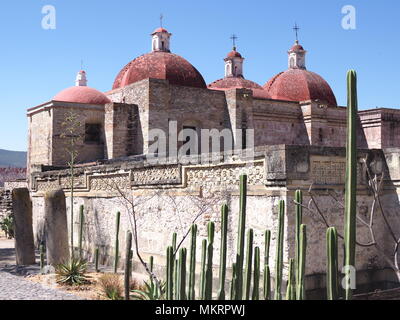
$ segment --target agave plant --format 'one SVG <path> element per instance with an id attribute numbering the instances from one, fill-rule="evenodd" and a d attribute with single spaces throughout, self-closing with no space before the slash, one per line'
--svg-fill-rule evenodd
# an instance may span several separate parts
<path id="1" fill-rule="evenodd" d="M 84 284 L 88 282 L 88 280 L 85 274 L 87 269 L 87 262 L 81 259 L 71 258 L 68 262 L 59 264 L 55 267 L 55 271 L 57 276 L 57 281 L 59 284 L 72 286 L 75 285 L 80 285 Z"/>
<path id="2" fill-rule="evenodd" d="M 139 300 L 163 300 L 164 298 L 164 294 L 165 290 L 166 282 L 163 282 L 160 287 L 155 284 L 154 281 L 145 281 L 143 290 L 132 290 L 133 296 L 134 299 Z"/>

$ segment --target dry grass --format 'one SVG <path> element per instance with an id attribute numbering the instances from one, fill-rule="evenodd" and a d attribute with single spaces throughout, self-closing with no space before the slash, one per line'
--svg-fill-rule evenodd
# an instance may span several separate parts
<path id="1" fill-rule="evenodd" d="M 109 300 L 105 294 L 104 289 L 102 283 L 104 280 L 104 276 L 111 278 L 115 278 L 111 282 L 112 284 L 119 283 L 121 290 L 121 296 L 123 297 L 124 290 L 123 285 L 123 275 L 108 274 L 100 273 L 88 273 L 86 275 L 90 283 L 84 285 L 76 286 L 63 286 L 56 283 L 54 274 L 38 275 L 28 277 L 25 279 L 35 282 L 43 284 L 43 285 L 67 292 L 88 300 Z M 143 287 L 140 285 L 141 281 L 134 278 L 131 282 L 131 290 L 138 289 L 140 290 Z"/>
<path id="2" fill-rule="evenodd" d="M 102 291 L 102 293 L 107 299 L 114 300 L 123 300 L 124 288 L 122 284 L 122 280 L 120 276 L 116 274 L 113 274 L 109 273 L 107 274 L 103 274 L 99 279 L 99 285 Z"/>

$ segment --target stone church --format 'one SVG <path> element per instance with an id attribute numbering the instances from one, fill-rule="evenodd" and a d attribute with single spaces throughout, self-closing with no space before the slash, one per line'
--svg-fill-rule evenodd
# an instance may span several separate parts
<path id="1" fill-rule="evenodd" d="M 118 202 L 118 195 L 112 187 L 112 182 L 129 189 L 136 199 L 144 199 L 138 206 L 144 211 L 140 232 L 141 251 L 148 255 L 153 255 L 160 266 L 164 264 L 165 249 L 173 231 L 183 235 L 193 221 L 192 217 L 199 209 L 194 198 L 202 199 L 210 205 L 198 222 L 201 234 L 205 236 L 205 224 L 210 219 L 219 220 L 219 205 L 228 202 L 231 208 L 230 230 L 236 230 L 236 216 L 238 209 L 238 189 L 239 173 L 246 171 L 249 177 L 248 223 L 258 234 L 255 241 L 261 241 L 264 229 L 276 230 L 276 206 L 279 200 L 286 200 L 288 221 L 285 239 L 285 262 L 293 255 L 293 196 L 296 189 L 308 190 L 311 184 L 316 185 L 321 206 L 330 212 L 333 223 L 340 227 L 342 212 L 322 190 L 331 190 L 343 194 L 346 130 L 346 107 L 339 106 L 330 85 L 318 74 L 308 70 L 306 62 L 307 51 L 297 40 L 288 52 L 288 69 L 268 79 L 262 85 L 245 78 L 244 67 L 245 58 L 234 47 L 224 60 L 224 77 L 207 85 L 201 73 L 187 60 L 171 52 L 171 34 L 164 28 L 158 28 L 151 34 L 151 52 L 136 58 L 127 64 L 117 75 L 110 91 L 104 93 L 87 86 L 87 75 L 83 70 L 78 73 L 75 85 L 58 93 L 49 101 L 28 110 L 29 134 L 28 162 L 29 182 L 33 203 L 36 240 L 40 241 L 44 202 L 43 198 L 47 191 L 62 188 L 67 192 L 71 188 L 66 167 L 69 158 L 63 147 L 63 124 L 67 112 L 73 111 L 79 119 L 77 150 L 78 163 L 74 185 L 77 218 L 79 205 L 85 205 L 87 216 L 85 247 L 89 256 L 95 247 L 100 247 L 105 261 L 112 255 L 112 234 L 115 211 L 124 209 Z M 149 165 L 145 159 L 153 142 L 150 136 L 151 129 L 160 129 L 169 132 L 170 122 L 176 122 L 178 130 L 231 129 L 236 144 L 245 149 L 247 143 L 233 133 L 253 128 L 255 157 L 250 160 L 244 159 L 239 153 L 227 160 L 221 152 L 221 163 L 209 165 L 172 163 L 167 165 Z M 400 151 L 400 110 L 381 108 L 360 111 L 358 132 L 359 158 L 359 205 L 365 212 L 371 208 L 371 195 L 368 190 L 363 159 L 368 158 L 378 173 L 386 172 L 387 189 L 384 195 L 389 210 L 397 213 Z M 325 271 L 324 253 L 325 228 L 315 219 L 306 215 L 305 219 L 310 231 L 309 250 L 317 254 L 307 262 L 308 288 L 310 292 L 323 288 L 322 275 Z M 358 269 L 366 275 L 359 279 L 360 285 L 392 279 L 384 260 L 371 248 L 361 248 L 358 253 Z M 129 229 L 129 218 L 127 213 L 123 225 L 125 229 Z M 383 229 L 380 236 L 384 241 L 385 233 Z M 230 239 L 232 249 L 235 239 Z"/>

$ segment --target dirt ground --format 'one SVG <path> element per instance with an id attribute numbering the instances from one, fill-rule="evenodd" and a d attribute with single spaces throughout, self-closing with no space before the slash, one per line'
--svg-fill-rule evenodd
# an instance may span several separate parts
<path id="1" fill-rule="evenodd" d="M 107 300 L 103 293 L 99 284 L 99 278 L 106 273 L 112 273 L 111 268 L 102 267 L 101 270 L 105 272 L 100 273 L 90 272 L 91 268 L 89 265 L 87 276 L 88 280 L 88 284 L 72 287 L 59 285 L 57 283 L 55 274 L 40 274 L 39 265 L 26 267 L 22 267 L 21 270 L 15 265 L 15 257 L 14 240 L 10 240 L 0 237 L 0 270 L 6 272 L 20 276 L 24 276 L 24 279 L 41 284 L 45 286 L 73 294 L 87 300 Z M 148 278 L 140 274 L 133 273 L 132 277 L 138 285 L 144 284 L 142 282 Z M 123 275 L 119 275 L 120 277 L 121 283 L 123 283 Z M 39 261 L 39 255 L 35 261 Z"/>
<path id="2" fill-rule="evenodd" d="M 14 240 L 5 239 L 4 237 L 0 237 L 0 266 L 15 264 L 15 257 Z"/>
<path id="3" fill-rule="evenodd" d="M 46 286 L 69 293 L 76 295 L 84 299 L 89 300 L 108 300 L 103 294 L 100 285 L 99 287 L 98 279 L 103 275 L 100 273 L 88 273 L 87 276 L 89 283 L 85 285 L 71 287 L 67 286 L 62 286 L 56 283 L 56 276 L 53 274 L 48 274 L 44 275 L 40 274 L 26 277 L 27 280 L 45 285 Z M 123 281 L 122 276 L 120 281 Z"/>

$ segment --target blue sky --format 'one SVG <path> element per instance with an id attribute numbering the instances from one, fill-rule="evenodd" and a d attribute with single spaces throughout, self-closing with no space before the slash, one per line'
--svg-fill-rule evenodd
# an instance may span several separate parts
<path id="1" fill-rule="evenodd" d="M 400 0 L 308 0 L 304 1 L 282 0 L 223 0 L 213 1 L 157 0 L 147 1 L 125 0 L 3 0 L 0 5 L 0 24 L 2 48 L 0 52 L 0 84 L 2 96 L 0 107 L 0 149 L 26 150 L 27 134 L 26 109 L 50 100 L 57 92 L 72 85 L 82 59 L 89 78 L 89 85 L 103 91 L 110 90 L 115 77 L 121 68 L 132 59 L 150 50 L 150 34 L 159 24 L 160 12 L 164 15 L 164 25 L 173 35 L 171 46 L 173 52 L 186 58 L 201 72 L 207 83 L 223 77 L 223 59 L 232 46 L 230 36 L 233 32 L 239 36 L 238 49 L 245 58 L 245 77 L 262 85 L 275 74 L 287 68 L 287 51 L 294 42 L 293 26 L 296 21 L 301 27 L 299 36 L 301 44 L 308 50 L 307 68 L 322 75 L 332 87 L 340 105 L 346 105 L 346 71 L 350 68 L 356 69 L 359 77 L 359 97 L 360 109 L 380 107 L 399 108 L 400 80 L 398 76 L 400 65 L 398 54 L 400 50 L 398 19 L 400 11 Z M 341 23 L 343 16 L 341 10 L 344 5 L 352 5 L 356 8 L 357 30 L 343 30 Z M 44 5 L 53 5 L 56 9 L 56 30 L 45 30 L 40 26 L 43 16 L 41 12 Z"/>

